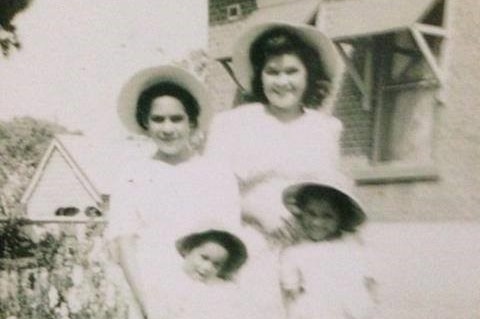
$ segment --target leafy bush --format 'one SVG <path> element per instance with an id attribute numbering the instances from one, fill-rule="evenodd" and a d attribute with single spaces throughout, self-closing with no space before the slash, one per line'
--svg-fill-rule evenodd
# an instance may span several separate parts
<path id="1" fill-rule="evenodd" d="M 12 259 L 10 254 L 8 261 L 0 259 L 0 319 L 14 318 L 19 319 L 27 318 L 44 319 L 81 319 L 98 318 L 103 319 L 116 318 L 120 319 L 127 318 L 128 306 L 114 280 L 108 276 L 108 269 L 112 266 L 103 242 L 103 224 L 94 223 L 88 224 L 52 224 L 40 227 L 59 230 L 41 234 L 42 238 L 36 243 L 21 229 L 25 225 L 15 220 L 8 225 L 10 235 L 17 236 L 16 238 L 5 238 L 4 245 L 18 243 L 20 238 L 27 239 L 30 245 L 27 250 L 29 258 L 26 263 L 22 263 L 22 258 Z M 8 252 L 15 251 L 14 248 L 4 246 Z M 25 250 L 20 250 L 23 255 Z"/>

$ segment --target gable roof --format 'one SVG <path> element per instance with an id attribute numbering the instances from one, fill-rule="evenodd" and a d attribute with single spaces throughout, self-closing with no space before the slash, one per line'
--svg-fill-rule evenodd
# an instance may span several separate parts
<path id="1" fill-rule="evenodd" d="M 98 202 L 102 202 L 102 195 L 110 193 L 114 186 L 115 181 L 115 177 L 119 172 L 118 163 L 125 163 L 127 160 L 146 156 L 144 152 L 150 149 L 148 145 L 142 141 L 116 140 L 106 140 L 96 139 L 75 135 L 57 135 L 52 141 L 36 170 L 35 174 L 30 183 L 21 200 L 21 204 L 26 204 L 35 191 L 48 164 L 50 159 L 55 152 L 59 152 L 62 157 L 67 163 L 83 187 L 94 200 Z"/>

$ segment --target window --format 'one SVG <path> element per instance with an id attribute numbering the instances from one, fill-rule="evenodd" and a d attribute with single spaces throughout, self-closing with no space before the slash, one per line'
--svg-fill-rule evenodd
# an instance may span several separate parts
<path id="1" fill-rule="evenodd" d="M 338 41 L 337 46 L 346 64 L 348 78 L 345 85 L 354 86 L 361 101 L 349 100 L 342 102 L 356 105 L 343 106 L 340 95 L 340 109 L 356 107 L 355 117 L 351 117 L 352 111 L 341 110 L 346 128 L 345 153 L 353 158 L 354 174 L 359 183 L 372 183 L 434 179 L 438 177 L 434 162 L 434 138 L 436 109 L 442 102 L 441 93 L 444 76 L 442 64 L 446 31 L 443 27 L 444 7 L 445 2 L 439 1 L 435 7 L 418 22 L 399 31 L 374 34 Z M 363 116 L 363 130 L 358 130 L 358 123 L 351 124 Z M 365 132 L 368 127 L 368 143 L 360 136 L 359 132 Z M 358 109 L 364 110 L 362 114 L 358 115 Z"/>
<path id="2" fill-rule="evenodd" d="M 242 12 L 240 4 L 235 4 L 227 6 L 226 11 L 227 9 L 227 19 L 231 21 L 234 20 L 236 20 L 240 18 L 242 14 Z"/>

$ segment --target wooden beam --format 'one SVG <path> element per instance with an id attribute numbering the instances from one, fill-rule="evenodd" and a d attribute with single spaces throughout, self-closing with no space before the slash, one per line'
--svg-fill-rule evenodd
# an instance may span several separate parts
<path id="1" fill-rule="evenodd" d="M 443 87 L 444 80 L 443 77 L 443 73 L 437 62 L 436 58 L 432 52 L 428 44 L 422 34 L 413 26 L 408 28 L 409 29 L 414 39 L 425 58 L 427 63 L 432 71 L 434 75 Z"/>
<path id="2" fill-rule="evenodd" d="M 373 90 L 374 82 L 374 74 L 373 76 L 374 68 L 374 55 L 373 50 L 371 44 L 366 50 L 365 62 L 363 70 L 363 76 L 365 88 L 369 95 L 363 97 L 362 102 L 362 108 L 367 111 L 370 111 L 371 107 L 371 95 Z"/>
<path id="3" fill-rule="evenodd" d="M 351 76 L 355 84 L 361 93 L 362 95 L 362 108 L 365 110 L 370 110 L 370 93 L 367 89 L 366 85 L 364 84 L 363 80 L 350 58 L 346 53 L 341 44 L 335 43 L 347 67 L 347 71 Z"/>
<path id="4" fill-rule="evenodd" d="M 446 31 L 446 35 L 442 41 L 439 51 L 438 57 L 439 65 L 443 67 L 444 71 L 443 73 L 445 78 L 447 77 L 446 75 L 448 68 L 445 68 L 445 66 L 448 62 L 450 50 L 447 48 L 450 44 L 450 36 L 452 20 L 453 5 L 454 1 L 448 0 L 443 0 L 443 13 L 442 26 Z M 442 87 L 436 95 L 437 101 L 442 104 L 445 104 L 446 100 L 446 88 Z"/>
<path id="5" fill-rule="evenodd" d="M 432 88 L 438 86 L 438 81 L 432 80 L 419 80 L 421 81 L 416 81 L 400 83 L 390 84 L 386 85 L 381 88 L 383 91 L 388 92 L 399 90 L 413 89 L 422 88 Z"/>
<path id="6" fill-rule="evenodd" d="M 91 223 L 102 224 L 108 223 L 106 219 L 102 217 L 89 218 L 87 217 L 51 217 L 47 218 L 32 219 L 28 218 L 18 218 L 13 220 L 19 220 L 23 225 L 58 224 L 87 224 Z M 13 219 L 6 217 L 0 217 L 0 223 L 5 223 Z"/>
<path id="7" fill-rule="evenodd" d="M 413 57 L 420 57 L 423 55 L 417 50 L 406 48 L 405 48 L 395 45 L 393 48 L 394 52 L 400 54 Z"/>
<path id="8" fill-rule="evenodd" d="M 244 92 L 246 92 L 245 88 L 241 85 L 235 76 L 233 70 L 230 65 L 230 59 L 220 59 L 222 60 L 218 60 L 222 65 L 232 79 L 239 88 Z"/>
<path id="9" fill-rule="evenodd" d="M 420 23 L 414 23 L 413 27 L 414 27 L 423 34 L 424 34 L 441 37 L 446 37 L 447 35 L 447 31 L 446 29 L 442 27 L 436 26 Z"/>

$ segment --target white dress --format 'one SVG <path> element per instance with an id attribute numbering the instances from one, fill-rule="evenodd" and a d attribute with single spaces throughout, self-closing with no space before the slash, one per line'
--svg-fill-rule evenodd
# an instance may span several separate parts
<path id="1" fill-rule="evenodd" d="M 227 170 L 222 169 L 219 165 L 214 165 L 201 157 L 195 157 L 186 162 L 173 166 L 158 160 L 148 159 L 126 164 L 122 169 L 125 173 L 112 195 L 108 218 L 110 223 L 107 232 L 108 238 L 113 239 L 127 235 L 135 235 L 138 239 L 138 250 L 135 257 L 141 270 L 143 287 L 147 292 L 146 309 L 155 319 L 156 315 L 152 311 L 158 302 L 156 294 L 159 290 L 167 273 L 168 259 L 175 251 L 175 240 L 183 236 L 210 224 L 214 227 L 219 225 L 232 229 L 240 226 L 240 212 L 238 200 L 238 188 L 234 176 Z"/>
<path id="2" fill-rule="evenodd" d="M 338 119 L 319 110 L 305 109 L 305 113 L 296 119 L 285 123 L 280 121 L 268 112 L 261 103 L 252 103 L 218 114 L 214 119 L 210 130 L 206 150 L 207 154 L 219 158 L 229 164 L 240 181 L 247 188 L 273 175 L 284 178 L 293 179 L 301 178 L 306 175 L 324 170 L 338 169 L 339 165 L 340 148 L 339 141 L 342 130 L 342 124 Z"/>
<path id="3" fill-rule="evenodd" d="M 294 300 L 287 304 L 288 319 L 362 319 L 369 318 L 373 309 L 373 302 L 367 289 L 365 280 L 366 274 L 365 265 L 362 255 L 362 249 L 355 242 L 353 237 L 347 236 L 347 238 L 329 241 L 303 243 L 285 249 L 280 260 L 280 269 L 282 286 L 290 287 L 300 284 L 303 290 Z"/>
<path id="4" fill-rule="evenodd" d="M 240 183 L 243 210 L 242 214 L 254 222 L 265 222 L 271 225 L 282 225 L 282 220 L 285 216 L 285 209 L 274 209 L 281 206 L 281 192 L 277 192 L 277 180 L 297 180 L 309 177 L 314 173 L 325 171 L 337 170 L 339 165 L 339 141 L 342 129 L 341 121 L 320 111 L 308 109 L 298 118 L 286 123 L 280 121 L 268 112 L 262 103 L 253 103 L 240 106 L 236 108 L 216 115 L 210 128 L 205 154 L 230 166 Z M 278 319 L 284 316 L 278 280 L 278 247 L 273 247 L 263 243 L 258 232 L 250 228 L 251 236 L 246 236 L 251 240 L 248 247 L 251 257 L 245 266 L 240 278 L 241 287 L 250 291 L 255 300 L 252 306 L 258 310 L 259 317 Z M 272 205 L 271 197 L 276 194 L 278 201 Z"/>
<path id="5" fill-rule="evenodd" d="M 241 310 L 245 305 L 241 297 L 238 286 L 234 282 L 219 280 L 207 284 L 190 278 L 182 269 L 184 259 L 178 253 L 165 259 L 169 260 L 164 272 L 164 277 L 160 280 L 155 292 L 151 292 L 156 302 L 151 307 L 151 313 L 157 314 L 152 319 L 231 319 L 239 319 L 247 314 Z"/>

